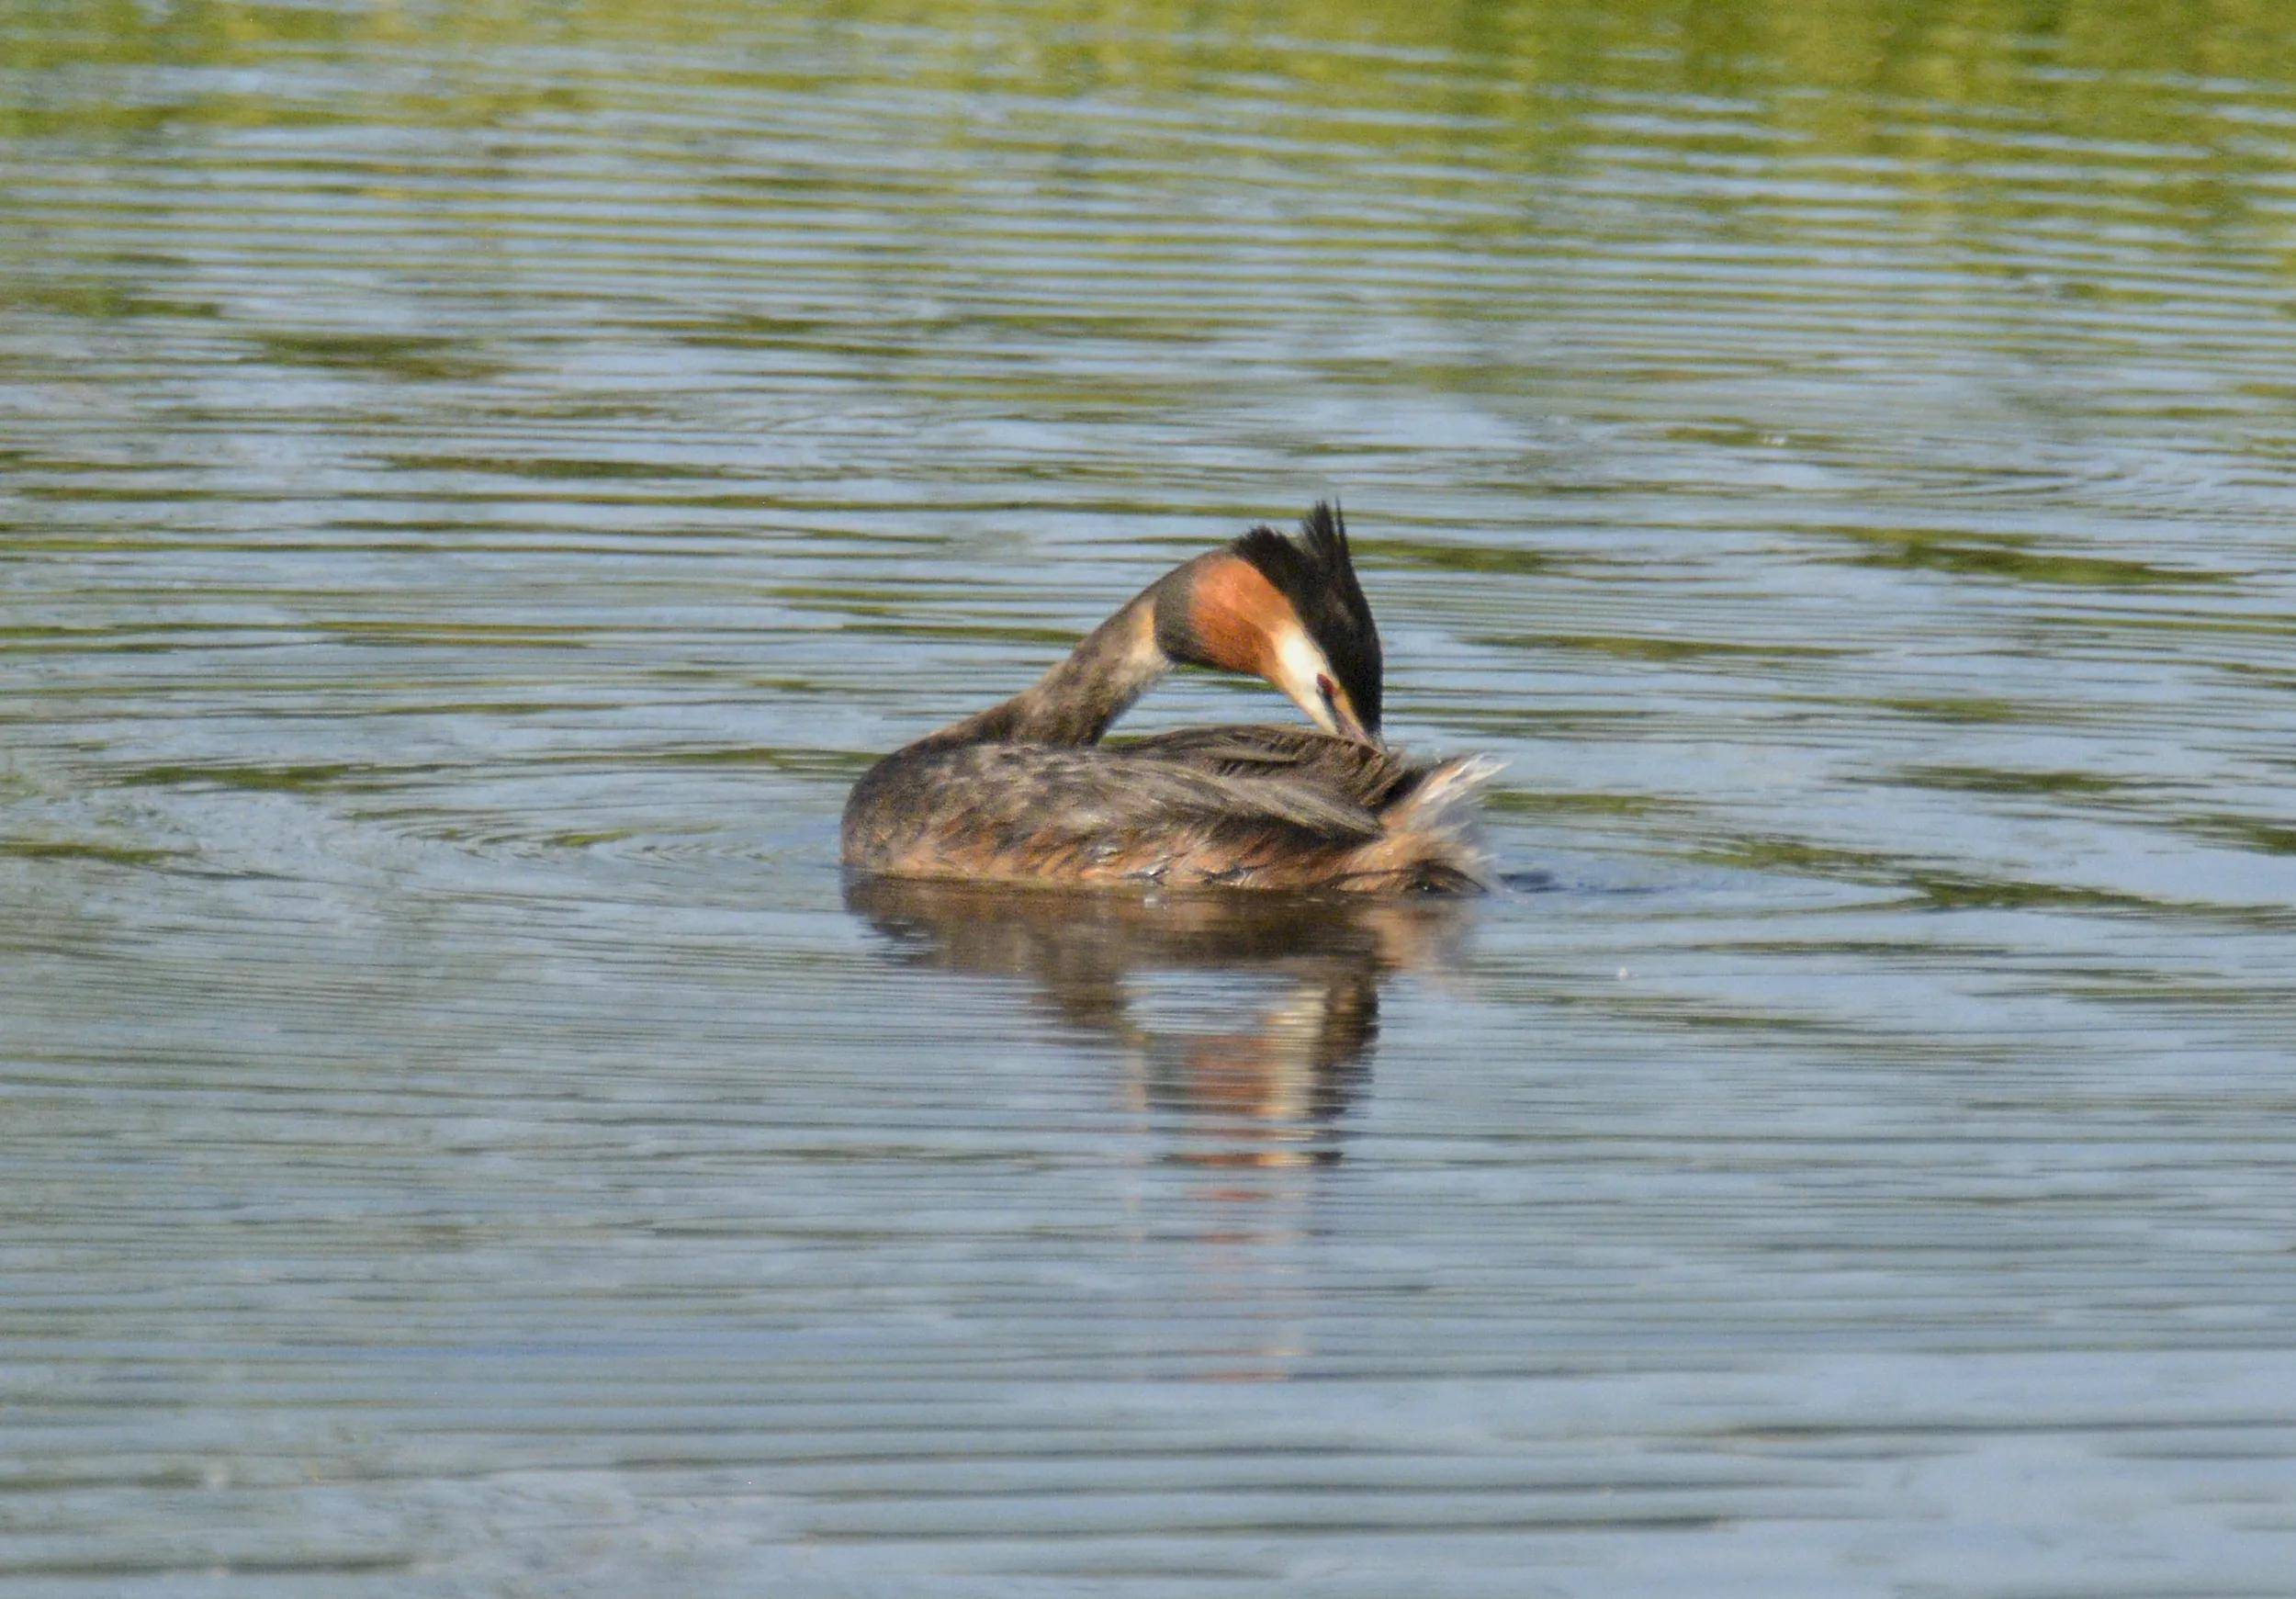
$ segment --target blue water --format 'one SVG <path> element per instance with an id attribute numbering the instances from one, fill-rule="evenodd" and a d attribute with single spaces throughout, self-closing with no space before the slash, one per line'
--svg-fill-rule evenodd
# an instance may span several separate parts
<path id="1" fill-rule="evenodd" d="M 2296 1590 L 2296 866 L 2291 217 L 2296 51 L 2270 6 L 1330 6 L 1221 15 L 1067 5 L 638 7 L 0 7 L 0 1594 L 18 1595 L 2284 1595 Z M 834 818 L 872 756 L 1011 692 L 1170 564 L 1338 492 L 1387 641 L 1389 732 L 1414 750 L 1501 755 L 1488 835 L 1513 887 L 1477 906 L 1311 906 L 904 892 L 839 875 Z M 1266 688 L 1190 674 L 1157 692 L 1133 726 L 1290 715 Z"/>

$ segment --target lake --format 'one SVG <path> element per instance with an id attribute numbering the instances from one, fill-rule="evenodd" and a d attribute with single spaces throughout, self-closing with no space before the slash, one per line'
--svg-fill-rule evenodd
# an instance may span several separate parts
<path id="1" fill-rule="evenodd" d="M 1587 1596 L 2287 1595 L 2296 1555 L 2296 39 L 2279 0 L 1131 4 L 494 0 L 467 6 L 0 0 L 0 1594 L 325 1599 L 621 1595 Z M 1337 494 L 1387 642 L 1387 733 L 1413 752 L 1502 757 L 1486 818 L 1503 891 L 1473 904 L 1035 895 L 847 881 L 835 858 L 843 793 L 876 754 L 1010 693 L 1170 565 Z M 1185 673 L 1126 725 L 1297 718 L 1265 685 Z"/>

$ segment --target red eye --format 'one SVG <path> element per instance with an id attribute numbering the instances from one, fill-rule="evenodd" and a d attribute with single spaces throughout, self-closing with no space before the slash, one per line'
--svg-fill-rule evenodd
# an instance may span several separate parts
<path id="1" fill-rule="evenodd" d="M 1327 705 L 1332 704 L 1335 700 L 1335 687 L 1329 676 L 1319 674 L 1316 680 L 1316 686 L 1319 693 Z"/>

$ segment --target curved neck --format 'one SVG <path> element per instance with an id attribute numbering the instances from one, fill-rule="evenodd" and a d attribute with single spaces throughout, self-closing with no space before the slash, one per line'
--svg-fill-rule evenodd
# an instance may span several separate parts
<path id="1" fill-rule="evenodd" d="M 1082 747 L 1097 743 L 1109 726 L 1175 664 L 1156 640 L 1154 589 L 1140 595 L 1079 642 L 1071 654 L 1021 694 L 929 736 L 919 747 L 943 748 L 981 743 L 1020 743 Z"/>

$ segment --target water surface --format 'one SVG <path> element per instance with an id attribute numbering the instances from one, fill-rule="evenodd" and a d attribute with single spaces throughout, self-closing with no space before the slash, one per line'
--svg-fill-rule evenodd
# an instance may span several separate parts
<path id="1" fill-rule="evenodd" d="M 2296 44 L 2276 4 L 1312 6 L 829 5 L 129 6 L 0 5 L 0 1593 L 45 1595 L 891 1594 L 2286 1594 L 2296 1562 Z M 995 898 L 845 883 L 833 861 L 837 808 L 870 756 L 1007 693 L 1169 564 L 1322 493 L 1344 496 L 1389 647 L 1389 732 L 1415 749 L 1505 757 L 1490 822 L 1511 891 L 1470 908 Z M 1266 689 L 1188 675 L 1142 705 L 1138 726 L 1286 714 Z"/>

